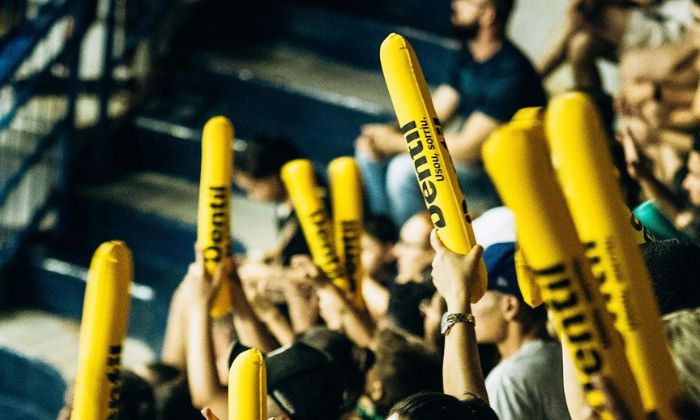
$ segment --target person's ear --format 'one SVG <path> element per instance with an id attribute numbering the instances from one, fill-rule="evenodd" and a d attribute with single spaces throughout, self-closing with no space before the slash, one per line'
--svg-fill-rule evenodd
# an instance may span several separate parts
<path id="1" fill-rule="evenodd" d="M 511 295 L 505 295 L 501 301 L 501 307 L 504 319 L 510 322 L 514 320 L 518 315 L 520 311 L 521 307 L 521 303 L 515 296 Z"/>
<path id="2" fill-rule="evenodd" d="M 368 393 L 371 400 L 376 401 L 380 401 L 383 396 L 383 386 L 380 381 L 375 379 L 369 382 Z"/>

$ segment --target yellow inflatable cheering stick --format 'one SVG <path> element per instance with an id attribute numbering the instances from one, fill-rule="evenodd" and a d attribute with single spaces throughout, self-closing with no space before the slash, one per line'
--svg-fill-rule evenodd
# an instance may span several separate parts
<path id="1" fill-rule="evenodd" d="M 230 202 L 232 171 L 232 145 L 234 134 L 233 126 L 227 118 L 220 116 L 210 119 L 205 125 L 202 137 L 202 158 L 200 182 L 198 211 L 197 246 L 202 253 L 205 270 L 209 276 L 213 276 L 219 263 L 224 259 L 230 257 Z M 226 282 L 220 287 L 209 314 L 216 319 L 231 312 L 231 297 L 232 291 L 230 283 Z"/>
<path id="2" fill-rule="evenodd" d="M 334 241 L 332 221 L 318 193 L 318 189 L 312 163 L 306 159 L 298 159 L 289 162 L 282 167 L 281 177 L 285 185 L 306 239 L 313 260 L 333 283 L 347 293 L 350 293 L 350 286 L 345 276 L 345 271 L 336 251 Z"/>
<path id="3" fill-rule="evenodd" d="M 398 34 L 390 34 L 383 42 L 380 49 L 380 61 L 387 86 L 398 121 L 406 141 L 409 153 L 413 161 L 417 178 L 426 206 L 439 237 L 448 249 L 459 254 L 466 255 L 476 243 L 465 199 L 459 185 L 452 160 L 447 149 L 441 126 L 436 114 L 420 65 L 414 51 L 408 41 Z M 481 261 L 478 274 L 479 278 L 478 287 L 473 291 L 472 302 L 478 301 L 486 290 L 487 278 L 485 264 Z"/>
<path id="4" fill-rule="evenodd" d="M 267 420 L 267 387 L 266 366 L 262 353 L 256 349 L 250 349 L 237 356 L 231 366 L 229 373 L 228 398 L 228 420 Z"/>
<path id="5" fill-rule="evenodd" d="M 623 345 L 615 330 L 591 271 L 551 165 L 546 143 L 536 127 L 515 121 L 496 131 L 484 145 L 482 152 L 486 168 L 506 205 L 514 211 L 520 244 L 534 273 L 543 299 L 546 303 L 574 365 L 588 403 L 606 419 L 612 418 L 605 400 L 605 395 L 590 382 L 591 375 L 600 374 L 610 379 L 634 418 L 643 418 L 643 410 L 636 385 L 624 354 Z"/>
<path id="6" fill-rule="evenodd" d="M 130 288 L 133 277 L 133 265 L 131 252 L 122 241 L 110 241 L 102 244 L 95 252 L 89 269 L 81 325 L 79 358 L 71 420 L 101 420 L 115 417 L 119 406 L 119 393 L 122 345 L 127 329 L 130 300 Z"/>
<path id="7" fill-rule="evenodd" d="M 522 297 L 527 304 L 532 307 L 537 307 L 543 303 L 540 290 L 536 282 L 534 274 L 529 266 L 527 259 L 521 247 L 518 245 L 515 251 L 514 260 L 517 280 Z M 544 109 L 540 107 L 529 107 L 518 110 L 510 121 L 518 121 L 518 125 L 528 129 L 530 135 L 544 134 L 542 126 L 544 118 Z M 516 226 L 516 236 L 519 237 Z"/>
<path id="8" fill-rule="evenodd" d="M 570 93 L 553 98 L 547 113 L 546 124 L 553 160 L 557 162 L 563 189 L 567 191 L 567 200 L 580 237 L 587 249 L 602 292 L 609 297 L 608 308 L 616 317 L 615 325 L 623 337 L 628 359 L 639 386 L 645 410 L 664 419 L 677 418 L 672 408 L 674 400 L 681 396 L 682 390 L 666 345 L 657 305 L 646 265 L 637 244 L 634 231 L 630 228 L 631 212 L 622 206 L 622 195 L 614 175 L 614 169 L 602 125 L 594 104 L 582 93 Z"/>
<path id="9" fill-rule="evenodd" d="M 363 192 L 360 171 L 352 157 L 340 157 L 330 162 L 328 169 L 330 183 L 336 250 L 341 263 L 344 267 L 355 307 L 363 308 L 362 291 L 361 240 L 363 229 Z"/>

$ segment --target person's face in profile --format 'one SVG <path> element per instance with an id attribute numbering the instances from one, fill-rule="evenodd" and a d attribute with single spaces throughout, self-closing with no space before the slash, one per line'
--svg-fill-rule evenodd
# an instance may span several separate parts
<path id="1" fill-rule="evenodd" d="M 422 271 L 426 267 L 431 263 L 435 253 L 430 245 L 430 233 L 432 229 L 432 225 L 429 219 L 420 214 L 412 217 L 403 225 L 400 231 L 400 239 L 393 249 L 393 253 L 396 258 L 398 272 L 397 281 L 401 282 L 410 280 L 418 276 Z"/>
<path id="2" fill-rule="evenodd" d="M 284 200 L 285 194 L 285 190 L 279 177 L 274 175 L 261 178 L 256 178 L 244 173 L 236 173 L 234 176 L 234 183 L 246 193 L 251 199 L 262 202 L 278 203 Z"/>
<path id="3" fill-rule="evenodd" d="M 452 8 L 453 12 L 451 20 L 453 25 L 457 28 L 474 28 L 478 27 L 478 20 L 481 14 L 488 3 L 488 0 L 452 0 Z"/>

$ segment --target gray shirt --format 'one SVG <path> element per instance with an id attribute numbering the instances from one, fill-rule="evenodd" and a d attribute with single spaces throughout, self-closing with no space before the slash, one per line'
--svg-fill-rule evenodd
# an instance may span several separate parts
<path id="1" fill-rule="evenodd" d="M 540 340 L 534 340 L 525 343 L 515 354 L 504 360 L 491 371 L 485 381 L 490 404 L 501 420 L 544 419 L 565 420 L 570 418 L 566 404 L 563 386 L 561 348 L 559 343 Z"/>

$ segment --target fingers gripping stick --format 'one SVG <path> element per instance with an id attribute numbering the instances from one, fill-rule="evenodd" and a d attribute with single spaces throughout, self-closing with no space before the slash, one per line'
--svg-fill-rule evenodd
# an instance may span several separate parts
<path id="1" fill-rule="evenodd" d="M 228 398 L 228 420 L 267 420 L 267 397 L 266 366 L 262 353 L 256 349 L 250 349 L 237 356 L 231 366 L 229 373 Z"/>
<path id="2" fill-rule="evenodd" d="M 466 255 L 476 243 L 463 193 L 460 189 L 452 160 L 447 149 L 440 122 L 437 117 L 420 65 L 410 44 L 399 34 L 391 34 L 382 43 L 380 51 L 381 65 L 397 118 L 406 141 L 409 153 L 414 163 L 417 179 L 427 208 L 439 237 L 448 249 L 459 254 Z M 486 290 L 487 280 L 485 264 L 482 259 L 478 268 L 478 281 L 472 295 L 472 302 L 478 301 Z"/>
<path id="3" fill-rule="evenodd" d="M 340 262 L 344 267 L 354 304 L 359 308 L 364 307 L 361 290 L 362 275 L 361 254 L 361 238 L 363 227 L 362 181 L 359 170 L 353 158 L 349 157 L 340 157 L 330 162 L 328 169 L 331 191 L 334 224 L 335 246 Z"/>
<path id="4" fill-rule="evenodd" d="M 126 334 L 130 299 L 129 291 L 133 276 L 132 253 L 122 241 L 110 241 L 102 244 L 96 251 L 91 262 L 87 281 L 80 334 L 80 346 L 73 407 L 71 418 L 79 420 L 99 420 L 116 417 L 119 405 L 119 393 L 122 344 Z"/>
<path id="5" fill-rule="evenodd" d="M 585 245 L 601 290 L 608 300 L 608 310 L 615 315 L 617 329 L 623 336 L 628 359 L 639 386 L 645 410 L 650 413 L 654 412 L 663 419 L 676 418 L 672 406 L 673 402 L 682 392 L 665 340 L 649 274 L 638 246 L 637 230 L 630 228 L 630 221 L 638 223 L 623 203 L 622 195 L 616 181 L 612 159 L 608 151 L 604 129 L 593 104 L 584 94 L 572 93 L 553 98 L 547 113 L 546 126 L 553 159 L 557 164 L 559 176 L 579 235 Z"/>
<path id="6" fill-rule="evenodd" d="M 590 382 L 591 375 L 600 374 L 613 380 L 624 401 L 636 418 L 641 418 L 642 408 L 635 382 L 624 354 L 622 343 L 615 331 L 586 259 L 561 191 L 555 179 L 546 144 L 541 133 L 536 132 L 537 126 L 514 121 L 495 132 L 485 144 L 482 150 L 486 168 L 505 203 L 514 212 L 521 246 L 535 275 L 542 297 L 553 316 L 557 328 L 575 366 L 588 403 L 602 414 L 603 418 L 612 418 L 611 413 L 607 411 L 603 393 Z"/>
<path id="7" fill-rule="evenodd" d="M 231 248 L 230 243 L 231 230 L 230 223 L 230 201 L 232 169 L 232 145 L 234 134 L 233 126 L 227 118 L 219 116 L 211 119 L 205 125 L 202 137 L 202 158 L 200 182 L 198 210 L 197 244 L 202 253 L 205 270 L 210 277 L 214 276 L 218 264 L 224 259 L 230 257 Z M 210 313 L 211 317 L 220 317 L 231 312 L 231 284 L 227 282 L 222 284 L 214 299 Z"/>
<path id="8" fill-rule="evenodd" d="M 350 287 L 345 275 L 345 271 L 336 252 L 334 241 L 332 222 L 321 199 L 318 194 L 316 180 L 311 162 L 305 159 L 297 159 L 285 164 L 281 171 L 281 176 L 298 217 L 314 262 L 326 275 L 331 280 L 339 287 L 348 292 Z"/>

